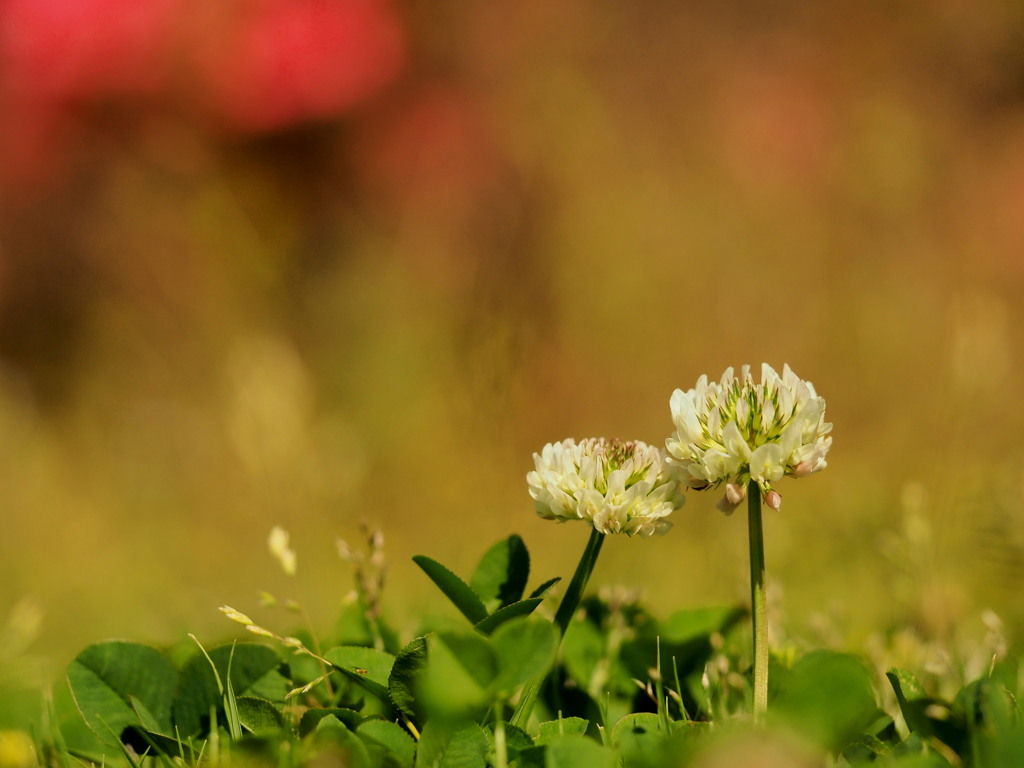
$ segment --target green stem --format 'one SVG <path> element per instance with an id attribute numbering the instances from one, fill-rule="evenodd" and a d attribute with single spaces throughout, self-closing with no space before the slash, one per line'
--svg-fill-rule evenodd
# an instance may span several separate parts
<path id="1" fill-rule="evenodd" d="M 560 635 L 564 635 L 579 606 L 585 589 L 594 568 L 606 535 L 592 528 L 589 540 L 568 588 L 556 612 L 555 623 L 559 629 Z"/>
<path id="2" fill-rule="evenodd" d="M 767 708 L 769 650 L 767 632 L 767 615 L 762 517 L 761 512 L 761 489 L 755 481 L 750 481 L 748 488 L 748 517 L 753 635 L 753 716 L 755 723 L 762 722 Z"/>
<path id="3" fill-rule="evenodd" d="M 499 707 L 499 712 L 494 725 L 495 755 L 495 768 L 508 768 L 508 758 L 505 725 L 501 712 L 503 705 Z"/>
<path id="4" fill-rule="evenodd" d="M 590 537 L 571 581 L 556 612 L 555 623 L 559 630 L 559 644 L 578 608 L 590 577 L 593 571 L 606 535 L 592 528 Z M 529 719 L 543 680 L 543 676 L 531 682 L 524 692 L 510 723 L 522 727 Z"/>

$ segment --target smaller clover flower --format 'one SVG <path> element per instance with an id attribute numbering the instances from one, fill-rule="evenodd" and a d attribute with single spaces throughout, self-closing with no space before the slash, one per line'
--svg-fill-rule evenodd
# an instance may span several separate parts
<path id="1" fill-rule="evenodd" d="M 771 485 L 784 476 L 803 477 L 824 468 L 831 443 L 831 424 L 824 421 L 825 400 L 817 395 L 812 384 L 801 379 L 785 364 L 781 376 L 767 364 L 762 364 L 761 383 L 755 383 L 748 366 L 743 366 L 737 378 L 729 367 L 718 383 L 711 382 L 702 374 L 694 388 L 687 391 L 675 390 L 669 402 L 676 431 L 666 442 L 669 462 L 683 468 L 688 486 L 697 489 L 714 488 L 726 483 L 725 496 L 719 503 L 719 508 L 729 513 L 744 500 L 749 480 L 757 483 L 768 507 L 779 509 L 782 498 Z"/>
<path id="2" fill-rule="evenodd" d="M 601 534 L 620 533 L 645 537 L 664 534 L 673 526 L 665 517 L 684 504 L 676 473 L 667 463 L 663 451 L 639 441 L 622 441 L 617 439 L 589 438 L 578 443 L 573 439 L 545 445 L 541 452 L 534 454 L 535 470 L 528 473 L 527 482 L 539 516 L 559 521 L 586 520 Z"/>

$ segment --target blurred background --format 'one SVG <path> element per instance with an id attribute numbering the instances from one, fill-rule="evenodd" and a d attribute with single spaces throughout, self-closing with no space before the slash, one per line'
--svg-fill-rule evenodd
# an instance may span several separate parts
<path id="1" fill-rule="evenodd" d="M 604 435 L 661 444 L 670 433 L 669 394 L 732 365 L 787 362 L 826 398 L 835 441 L 825 473 L 779 485 L 785 504 L 765 521 L 775 621 L 789 636 L 828 637 L 850 649 L 902 626 L 937 641 L 983 629 L 983 610 L 994 610 L 1012 636 L 1024 626 L 1024 389 L 1024 6 L 1009 0 L 803 3 L 791 0 L 510 3 L 389 0 L 0 0 L 0 618 L 7 661 L 29 653 L 55 673 L 85 644 L 110 637 L 169 644 L 192 632 L 211 643 L 234 631 L 215 608 L 226 602 L 285 633 L 295 618 L 259 609 L 259 590 L 301 600 L 317 626 L 329 626 L 353 580 L 334 543 L 339 535 L 357 548 L 362 520 L 383 531 L 391 565 L 383 609 L 407 637 L 421 612 L 447 609 L 409 557 L 427 553 L 468 577 L 487 544 L 518 531 L 534 554 L 533 583 L 572 571 L 588 533 L 536 519 L 524 480 L 534 452 L 550 441 Z M 608 541 L 593 584 L 637 587 L 656 612 L 747 600 L 746 520 L 714 511 L 715 495 L 691 492 L 668 537 Z M 299 559 L 296 581 L 287 581 L 265 545 L 272 525 L 289 529 Z"/>

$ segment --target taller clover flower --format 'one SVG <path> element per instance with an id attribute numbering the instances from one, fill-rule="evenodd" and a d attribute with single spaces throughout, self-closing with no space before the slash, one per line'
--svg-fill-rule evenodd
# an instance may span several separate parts
<path id="1" fill-rule="evenodd" d="M 824 468 L 831 443 L 831 424 L 824 421 L 825 401 L 817 395 L 813 385 L 798 378 L 786 364 L 781 377 L 769 365 L 762 365 L 761 382 L 754 382 L 748 365 L 742 367 L 738 378 L 729 367 L 718 383 L 709 383 L 706 376 L 700 377 L 695 388 L 688 391 L 675 390 L 669 402 L 676 431 L 665 443 L 671 462 L 684 469 L 688 486 L 697 489 L 715 488 L 725 484 L 725 494 L 718 507 L 730 513 L 747 497 L 753 634 L 753 710 L 755 722 L 762 719 L 767 707 L 768 644 L 763 535 L 761 500 L 776 511 L 781 505 L 781 497 L 772 485 L 784 476 L 802 477 Z"/>
<path id="2" fill-rule="evenodd" d="M 737 378 L 729 367 L 718 383 L 711 382 L 702 374 L 695 387 L 685 392 L 677 388 L 671 397 L 670 406 L 676 432 L 665 442 L 670 461 L 685 470 L 687 484 L 694 489 L 715 488 L 725 483 L 725 497 L 718 503 L 721 509 L 729 513 L 744 500 L 748 483 L 754 481 L 768 506 L 778 510 L 782 499 L 772 485 L 784 476 L 803 477 L 824 468 L 831 443 L 831 424 L 824 421 L 825 401 L 817 395 L 812 384 L 802 380 L 785 364 L 781 377 L 768 364 L 762 364 L 761 383 L 754 383 L 749 366 L 743 366 Z"/>
<path id="3" fill-rule="evenodd" d="M 646 537 L 663 534 L 671 528 L 671 523 L 664 518 L 683 504 L 678 473 L 661 450 L 642 442 L 600 438 L 590 438 L 577 442 L 573 438 L 545 445 L 541 452 L 534 454 L 535 469 L 527 474 L 527 483 L 539 517 L 557 521 L 584 520 L 591 525 L 589 540 L 555 615 L 555 624 L 563 636 L 576 612 L 607 534 L 624 533 L 630 536 Z M 511 722 L 521 727 L 528 721 L 543 677 L 533 682 L 521 698 Z"/>

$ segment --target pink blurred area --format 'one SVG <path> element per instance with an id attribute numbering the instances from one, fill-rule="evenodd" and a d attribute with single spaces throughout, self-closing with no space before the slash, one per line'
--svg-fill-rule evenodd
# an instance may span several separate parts
<path id="1" fill-rule="evenodd" d="M 5 0 L 0 6 L 0 67 L 3 74 L 0 102 L 4 130 L 0 171 L 13 184 L 37 183 L 48 173 L 59 174 L 63 154 L 73 150 L 77 112 L 112 101 L 126 103 L 144 111 L 177 108 L 211 128 L 257 134 L 343 114 L 394 81 L 401 69 L 405 51 L 401 21 L 387 0 L 236 0 L 214 4 L 184 0 L 58 0 L 42 3 L 31 0 Z"/>
<path id="2" fill-rule="evenodd" d="M 863 629 L 910 618 L 930 631 L 966 624 L 985 600 L 1024 628 L 1016 586 L 1024 576 L 1023 411 L 1014 406 L 1024 371 L 1024 17 L 1013 3 L 755 0 L 617 3 L 527 0 L 515 4 L 370 0 L 0 0 L 0 514 L 0 607 L 35 594 L 51 616 L 51 648 L 70 652 L 99 635 L 177 637 L 185 630 L 219 631 L 217 604 L 247 611 L 257 590 L 285 588 L 265 553 L 265 535 L 276 524 L 292 531 L 306 593 L 329 617 L 347 580 L 334 556 L 333 535 L 352 536 L 362 518 L 383 529 L 394 561 L 394 611 L 430 594 L 408 556 L 427 553 L 468 574 L 484 545 L 517 530 L 534 550 L 537 578 L 567 573 L 586 536 L 535 518 L 523 479 L 544 442 L 601 435 L 659 443 L 668 435 L 670 392 L 733 365 L 788 362 L 826 398 L 836 440 L 827 471 L 781 488 L 783 511 L 767 522 L 769 572 L 786 588 L 795 626 L 822 612 Z M 714 498 L 692 493 L 671 534 L 656 541 L 617 540 L 605 549 L 597 580 L 645 587 L 660 608 L 743 601 L 742 529 L 713 512 Z M 915 558 L 889 556 L 895 544 L 923 526 L 932 534 Z M 838 587 L 857 582 L 864 595 L 840 601 Z"/>

